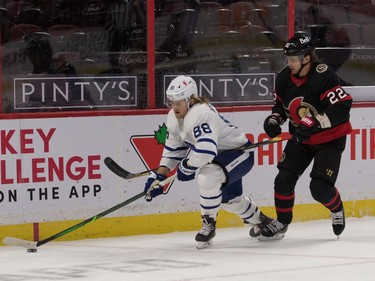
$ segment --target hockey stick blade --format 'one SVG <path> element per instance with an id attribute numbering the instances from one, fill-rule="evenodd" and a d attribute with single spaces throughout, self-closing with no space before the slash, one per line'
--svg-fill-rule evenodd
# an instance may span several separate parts
<path id="1" fill-rule="evenodd" d="M 22 247 L 30 249 L 36 249 L 37 245 L 37 242 L 31 241 L 26 240 L 13 237 L 6 237 L 3 239 L 3 243 L 6 245 L 13 246 Z"/>
<path id="2" fill-rule="evenodd" d="M 249 145 L 245 145 L 237 148 L 236 150 L 246 151 L 250 151 L 261 146 L 262 146 L 266 145 L 283 141 L 292 139 L 290 138 L 286 138 L 284 139 L 280 137 L 276 137 L 265 141 L 260 142 L 251 144 Z"/>
<path id="3" fill-rule="evenodd" d="M 77 229 L 82 227 L 91 222 L 93 222 L 131 203 L 135 201 L 144 196 L 144 191 L 104 211 L 83 221 L 64 230 L 49 237 L 42 240 L 36 241 L 31 241 L 18 238 L 14 237 L 6 237 L 3 239 L 3 243 L 10 246 L 24 247 L 30 249 L 34 249 L 49 242 L 65 235 Z M 177 174 L 174 174 L 158 184 L 161 186 L 163 186 L 174 180 Z"/>
<path id="4" fill-rule="evenodd" d="M 104 160 L 105 165 L 115 174 L 120 177 L 124 179 L 130 180 L 131 179 L 144 176 L 149 174 L 152 170 L 147 170 L 142 172 L 136 173 L 132 173 L 124 169 L 119 165 L 111 158 L 110 157 L 106 157 Z"/>

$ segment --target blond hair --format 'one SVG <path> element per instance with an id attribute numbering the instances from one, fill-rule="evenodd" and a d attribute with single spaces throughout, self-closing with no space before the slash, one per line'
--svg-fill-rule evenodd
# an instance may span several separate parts
<path id="1" fill-rule="evenodd" d="M 196 95 L 192 95 L 190 98 L 189 105 L 192 106 L 196 104 L 198 104 L 209 103 L 209 99 L 205 97 L 197 97 Z"/>

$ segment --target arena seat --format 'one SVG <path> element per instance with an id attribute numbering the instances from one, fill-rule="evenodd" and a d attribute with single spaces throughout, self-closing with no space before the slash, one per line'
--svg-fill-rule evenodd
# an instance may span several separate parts
<path id="1" fill-rule="evenodd" d="M 44 25 L 43 18 L 43 14 L 40 8 L 28 7 L 23 9 L 18 13 L 18 23 L 29 24 L 34 24 L 39 26 L 43 26 Z"/>
<path id="2" fill-rule="evenodd" d="M 251 10 L 247 12 L 247 17 L 249 21 L 252 25 L 258 25 L 262 26 L 266 29 L 270 29 L 271 22 L 271 18 L 269 13 L 264 9 L 260 8 L 254 8 L 256 9 L 251 9 Z"/>
<path id="3" fill-rule="evenodd" d="M 48 31 L 51 35 L 56 36 L 60 36 L 78 31 L 79 30 L 77 26 L 76 25 L 66 24 L 56 24 L 48 27 Z"/>
<path id="4" fill-rule="evenodd" d="M 240 27 L 249 23 L 249 17 L 248 19 L 249 13 L 250 11 L 255 8 L 255 5 L 251 2 L 246 2 L 238 1 L 240 2 L 235 2 L 230 4 L 228 7 L 232 12 L 232 26 L 234 30 L 239 30 Z"/>
<path id="5" fill-rule="evenodd" d="M 228 30 L 231 30 L 232 28 L 232 23 L 233 13 L 230 9 L 224 8 L 220 9 L 216 9 L 212 11 L 208 14 L 208 25 L 209 27 L 214 26 L 219 26 L 223 27 L 224 26 L 228 28 Z"/>
<path id="6" fill-rule="evenodd" d="M 18 15 L 21 10 L 27 7 L 31 6 L 31 3 L 27 1 L 20 1 L 14 0 L 8 2 L 5 7 L 9 12 L 11 22 L 18 23 Z"/>
<path id="7" fill-rule="evenodd" d="M 40 26 L 32 24 L 17 24 L 13 26 L 12 26 L 10 30 L 10 39 L 11 41 L 20 40 L 26 35 L 33 32 L 40 31 L 43 29 Z"/>
<path id="8" fill-rule="evenodd" d="M 285 25 L 278 25 L 274 26 L 273 30 L 276 34 L 281 40 L 285 40 L 285 42 L 288 38 L 288 26 L 284 24 Z"/>
<path id="9" fill-rule="evenodd" d="M 216 2 L 212 2 L 208 1 L 210 2 L 200 2 L 198 6 L 198 14 L 196 28 L 195 28 L 197 36 L 203 36 L 206 34 L 207 30 L 208 20 L 209 22 L 208 16 L 210 12 L 214 10 L 223 8 L 223 7 L 220 3 Z"/>
<path id="10" fill-rule="evenodd" d="M 249 35 L 252 37 L 253 37 L 263 31 L 265 31 L 264 27 L 259 25 L 247 24 L 248 25 L 244 25 L 239 28 L 239 32 L 242 34 Z"/>

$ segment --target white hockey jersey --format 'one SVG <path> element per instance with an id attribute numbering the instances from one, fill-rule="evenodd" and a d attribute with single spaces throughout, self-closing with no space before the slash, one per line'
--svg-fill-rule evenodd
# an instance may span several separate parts
<path id="1" fill-rule="evenodd" d="M 190 108 L 183 119 L 177 119 L 173 111 L 169 110 L 167 121 L 168 134 L 160 164 L 160 166 L 165 166 L 172 170 L 183 158 L 185 158 L 190 150 L 188 165 L 199 168 L 211 162 L 216 155 L 222 151 L 240 147 L 248 142 L 244 132 L 240 129 L 233 125 L 227 120 L 210 104 L 196 104 Z"/>

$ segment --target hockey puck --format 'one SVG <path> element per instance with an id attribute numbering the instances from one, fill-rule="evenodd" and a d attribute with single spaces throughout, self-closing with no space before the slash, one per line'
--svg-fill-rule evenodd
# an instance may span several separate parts
<path id="1" fill-rule="evenodd" d="M 37 252 L 37 249 L 33 248 L 31 248 L 26 250 L 28 251 L 26 252 L 33 253 Z"/>

